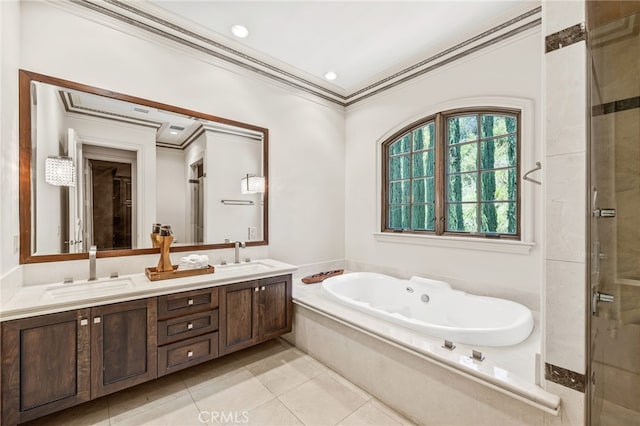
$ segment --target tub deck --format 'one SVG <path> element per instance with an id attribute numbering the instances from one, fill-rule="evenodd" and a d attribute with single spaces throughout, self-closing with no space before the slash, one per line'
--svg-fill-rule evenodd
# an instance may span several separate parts
<path id="1" fill-rule="evenodd" d="M 446 368 L 505 393 L 552 414 L 557 413 L 560 403 L 559 397 L 544 390 L 536 384 L 536 354 L 540 352 L 541 337 L 538 312 L 533 312 L 535 324 L 533 332 L 526 340 L 516 345 L 505 347 L 472 346 L 454 342 L 456 348 L 452 351 L 442 348 L 443 340 L 429 336 L 422 335 L 415 331 L 347 307 L 323 296 L 320 284 L 305 285 L 299 280 L 294 280 L 293 287 L 294 303 L 386 341 L 392 344 L 425 357 Z M 472 349 L 481 351 L 485 359 L 481 362 L 471 359 Z"/>

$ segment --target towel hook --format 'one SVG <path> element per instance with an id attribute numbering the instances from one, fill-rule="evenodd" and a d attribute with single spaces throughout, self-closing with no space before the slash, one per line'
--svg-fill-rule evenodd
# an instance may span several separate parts
<path id="1" fill-rule="evenodd" d="M 526 180 L 534 183 L 539 185 L 543 184 L 539 181 L 528 176 L 531 174 L 539 170 L 541 170 L 542 166 L 540 162 L 539 161 L 535 163 L 536 167 L 530 170 L 523 175 L 523 180 Z"/>

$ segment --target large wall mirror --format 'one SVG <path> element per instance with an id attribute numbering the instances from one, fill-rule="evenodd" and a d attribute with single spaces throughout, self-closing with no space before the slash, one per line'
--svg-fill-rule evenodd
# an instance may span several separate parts
<path id="1" fill-rule="evenodd" d="M 226 240 L 246 241 L 248 245 L 265 245 L 268 240 L 268 129 L 39 74 L 20 70 L 20 263 L 42 262 L 86 258 L 90 245 L 96 245 L 99 257 L 155 253 L 150 236 L 154 224 L 170 225 L 175 239 L 171 251 L 197 250 L 232 247 Z"/>

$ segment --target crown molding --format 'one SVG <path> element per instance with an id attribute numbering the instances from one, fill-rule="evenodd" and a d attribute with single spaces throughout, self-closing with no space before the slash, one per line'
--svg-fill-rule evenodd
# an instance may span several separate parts
<path id="1" fill-rule="evenodd" d="M 226 43 L 216 40 L 200 31 L 187 28 L 186 23 L 175 23 L 148 8 L 137 7 L 145 3 L 134 3 L 117 0 L 68 0 L 68 2 L 94 12 L 104 17 L 157 36 L 169 41 L 190 52 L 196 51 L 207 56 L 258 75 L 342 107 L 347 107 L 363 100 L 380 94 L 432 71 L 541 25 L 541 5 L 531 10 L 440 52 L 355 91 L 345 94 L 317 83 L 312 78 L 287 70 L 285 66 L 273 64 L 254 55 L 246 53 Z"/>

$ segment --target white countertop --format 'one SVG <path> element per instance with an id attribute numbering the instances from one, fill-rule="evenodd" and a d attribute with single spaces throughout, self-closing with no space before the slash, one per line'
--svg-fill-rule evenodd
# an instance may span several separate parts
<path id="1" fill-rule="evenodd" d="M 248 263 L 221 265 L 214 265 L 215 273 L 156 281 L 150 281 L 144 273 L 125 275 L 115 278 L 102 278 L 96 281 L 79 281 L 67 284 L 55 283 L 36 285 L 26 285 L 19 288 L 11 298 L 0 300 L 0 321 L 4 321 L 89 307 L 138 299 L 155 296 L 210 287 L 292 273 L 297 270 L 296 266 L 270 259 L 259 259 Z"/>

